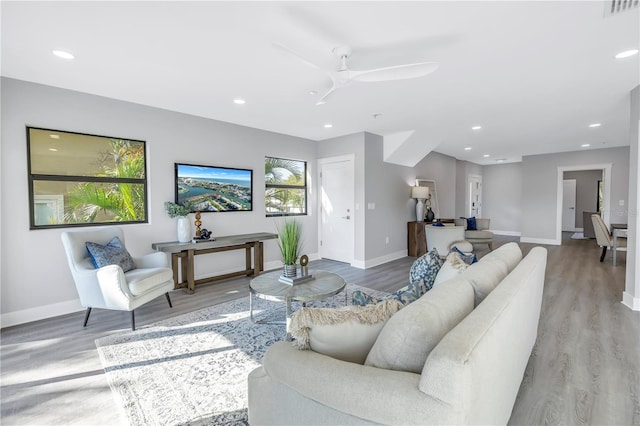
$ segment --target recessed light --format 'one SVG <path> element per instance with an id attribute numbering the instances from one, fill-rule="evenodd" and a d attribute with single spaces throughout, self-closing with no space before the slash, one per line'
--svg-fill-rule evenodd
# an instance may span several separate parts
<path id="1" fill-rule="evenodd" d="M 318 92 L 313 90 L 311 91 L 309 91 L 308 94 L 311 95 L 317 95 Z"/>
<path id="2" fill-rule="evenodd" d="M 590 147 L 590 144 L 588 143 L 584 143 L 586 144 L 581 144 L 582 149 L 583 148 Z"/>
<path id="3" fill-rule="evenodd" d="M 479 126 L 474 126 L 470 129 L 475 130 L 479 130 L 483 127 Z"/>
<path id="4" fill-rule="evenodd" d="M 592 128 L 600 127 L 601 125 L 601 123 L 592 123 L 594 124 L 590 124 L 589 127 Z"/>
<path id="5" fill-rule="evenodd" d="M 484 154 L 483 157 L 486 158 L 490 157 L 490 155 L 488 154 Z"/>
<path id="6" fill-rule="evenodd" d="M 59 150 L 55 148 L 49 148 L 48 150 L 52 152 L 56 152 Z"/>
<path id="7" fill-rule="evenodd" d="M 332 128 L 333 126 L 332 124 L 328 123 L 326 124 L 324 124 L 324 128 Z"/>
<path id="8" fill-rule="evenodd" d="M 326 104 L 326 101 L 322 100 L 321 100 L 316 103 L 317 107 L 318 105 L 322 105 Z"/>
<path id="9" fill-rule="evenodd" d="M 233 102 L 238 105 L 243 105 L 247 102 L 244 99 L 236 98 Z"/>
<path id="10" fill-rule="evenodd" d="M 465 151 L 469 151 L 472 150 L 472 147 L 465 147 L 464 149 Z"/>
<path id="11" fill-rule="evenodd" d="M 501 163 L 502 163 L 507 160 L 504 158 L 499 158 L 501 159 L 496 159 L 496 162 Z"/>
<path id="12" fill-rule="evenodd" d="M 50 134 L 50 138 L 55 139 L 59 139 L 60 137 L 59 135 L 55 134 Z"/>
<path id="13" fill-rule="evenodd" d="M 74 55 L 69 52 L 61 50 L 53 50 L 52 53 L 56 56 L 61 58 L 64 59 L 70 60 L 75 58 Z"/>
<path id="14" fill-rule="evenodd" d="M 638 49 L 633 49 L 625 51 L 619 53 L 616 55 L 615 56 L 616 59 L 621 59 L 626 58 L 639 53 Z"/>

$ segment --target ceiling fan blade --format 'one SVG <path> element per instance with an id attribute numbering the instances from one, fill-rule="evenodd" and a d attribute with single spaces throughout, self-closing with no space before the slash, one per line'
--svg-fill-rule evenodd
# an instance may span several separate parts
<path id="1" fill-rule="evenodd" d="M 436 62 L 425 62 L 421 63 L 398 65 L 370 70 L 356 71 L 350 70 L 350 78 L 352 81 L 363 82 L 374 82 L 396 80 L 418 78 L 431 73 L 437 69 L 440 64 Z"/>
<path id="2" fill-rule="evenodd" d="M 316 105 L 321 105 L 325 104 L 327 99 L 337 88 L 337 87 L 334 83 L 328 92 L 327 92 L 322 96 L 320 100 L 317 101 Z"/>
<path id="3" fill-rule="evenodd" d="M 293 56 L 307 65 L 314 68 L 327 72 L 318 65 L 292 50 L 285 46 L 275 42 L 273 43 L 272 43 L 275 48 L 288 54 Z"/>

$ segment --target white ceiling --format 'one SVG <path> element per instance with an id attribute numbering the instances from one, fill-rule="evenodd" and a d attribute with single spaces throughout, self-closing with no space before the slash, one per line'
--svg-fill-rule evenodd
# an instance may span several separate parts
<path id="1" fill-rule="evenodd" d="M 150 2 L 2 2 L 2 76 L 80 91 L 315 140 L 320 140 L 363 131 L 384 135 L 411 135 L 397 155 L 417 162 L 431 150 L 480 164 L 494 164 L 498 158 L 519 161 L 523 155 L 581 150 L 580 144 L 591 143 L 590 149 L 629 145 L 629 92 L 640 83 L 639 55 L 621 60 L 612 59 L 618 52 L 639 46 L 640 8 L 604 18 L 605 1 L 469 2 Z M 314 105 L 331 84 L 325 74 L 274 47 L 274 43 L 283 45 L 323 67 L 337 70 L 338 62 L 330 50 L 343 44 L 353 47 L 350 69 L 365 69 L 424 61 L 439 61 L 440 67 L 428 76 L 411 80 L 355 84 L 337 91 L 324 106 Z M 63 60 L 50 54 L 54 48 L 73 52 L 75 60 Z M 247 100 L 244 106 L 232 102 L 237 97 Z M 603 123 L 600 128 L 588 128 L 594 122 Z M 482 125 L 481 131 L 471 131 L 473 125 Z M 392 143 L 402 145 L 402 136 Z"/>

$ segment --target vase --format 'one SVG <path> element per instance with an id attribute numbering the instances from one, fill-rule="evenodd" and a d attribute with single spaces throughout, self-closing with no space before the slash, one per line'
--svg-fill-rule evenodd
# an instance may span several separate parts
<path id="1" fill-rule="evenodd" d="M 429 222 L 433 222 L 434 218 L 435 220 L 435 215 L 433 211 L 429 206 L 426 215 L 426 220 Z"/>
<path id="2" fill-rule="evenodd" d="M 178 217 L 177 224 L 177 232 L 178 242 L 185 243 L 183 242 L 188 242 L 192 239 L 191 232 L 191 225 L 188 217 L 184 216 L 182 217 Z"/>
<path id="3" fill-rule="evenodd" d="M 416 221 L 419 222 L 423 222 L 424 220 L 424 199 L 417 199 L 416 208 Z"/>
<path id="4" fill-rule="evenodd" d="M 289 265 L 285 264 L 284 267 L 283 272 L 283 276 L 287 278 L 293 278 L 297 276 L 297 264 L 293 264 Z"/>

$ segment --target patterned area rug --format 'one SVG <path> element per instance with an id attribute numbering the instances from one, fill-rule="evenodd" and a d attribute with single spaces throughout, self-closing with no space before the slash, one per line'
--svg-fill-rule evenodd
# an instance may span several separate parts
<path id="1" fill-rule="evenodd" d="M 131 425 L 228 425 L 247 424 L 247 375 L 260 365 L 266 349 L 272 344 L 285 338 L 284 325 L 258 325 L 250 321 L 248 297 L 239 299 L 169 319 L 132 331 L 111 335 L 95 341 L 109 384 Z M 284 320 L 284 303 L 272 302 L 254 298 L 254 317 L 259 319 Z M 325 307 L 343 306 L 345 294 L 341 293 L 330 298 L 308 304 L 308 306 Z M 386 294 L 358 286 L 347 284 L 349 299 L 353 290 L 362 289 L 376 297 Z M 300 305 L 294 304 L 296 310 Z"/>

